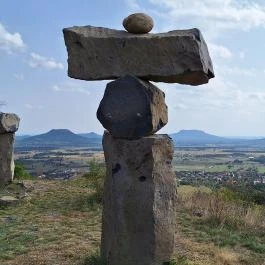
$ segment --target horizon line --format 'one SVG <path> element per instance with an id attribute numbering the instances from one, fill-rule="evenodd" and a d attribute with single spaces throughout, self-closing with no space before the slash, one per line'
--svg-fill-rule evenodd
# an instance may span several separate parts
<path id="1" fill-rule="evenodd" d="M 202 131 L 202 132 L 216 136 L 227 138 L 240 138 L 238 137 L 247 138 L 249 137 L 254 138 L 265 138 L 265 136 L 259 135 L 223 135 L 219 134 L 211 133 L 207 131 L 199 129 L 180 129 L 180 130 L 172 132 L 164 132 L 160 134 L 169 134 L 169 135 L 177 133 L 181 131 Z M 99 135 L 103 136 L 104 132 L 104 130 L 101 132 L 93 131 L 77 132 L 74 130 L 62 128 L 60 129 L 51 129 L 47 130 L 44 132 L 37 132 L 33 133 L 23 132 L 17 132 L 16 135 L 19 136 L 33 136 L 41 134 L 44 134 L 52 130 L 68 130 L 76 134 L 80 134 L 95 133 Z"/>

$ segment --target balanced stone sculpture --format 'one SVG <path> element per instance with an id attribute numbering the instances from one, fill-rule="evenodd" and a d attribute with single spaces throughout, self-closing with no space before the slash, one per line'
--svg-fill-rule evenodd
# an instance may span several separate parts
<path id="1" fill-rule="evenodd" d="M 9 182 L 13 180 L 14 170 L 14 164 L 13 149 L 15 137 L 15 132 L 18 130 L 20 118 L 15 114 L 4 113 L 0 113 L 0 183 L 5 183 Z"/>
<path id="2" fill-rule="evenodd" d="M 97 117 L 106 130 L 103 137 L 103 146 L 107 170 L 105 180 L 102 223 L 101 256 L 107 265 L 162 265 L 169 264 L 174 253 L 176 220 L 175 216 L 176 196 L 176 179 L 171 165 L 174 147 L 171 139 L 166 135 L 153 135 L 160 129 L 167 124 L 168 118 L 167 107 L 165 103 L 165 93 L 148 81 L 155 81 L 193 85 L 200 85 L 206 83 L 214 76 L 212 64 L 205 41 L 198 29 L 180 30 L 156 34 L 148 34 L 150 29 L 140 29 L 147 22 L 148 15 L 133 14 L 124 20 L 124 26 L 129 32 L 89 26 L 68 28 L 63 30 L 68 53 L 68 75 L 73 78 L 89 80 L 117 79 L 107 84 L 106 90 L 97 112 Z"/>

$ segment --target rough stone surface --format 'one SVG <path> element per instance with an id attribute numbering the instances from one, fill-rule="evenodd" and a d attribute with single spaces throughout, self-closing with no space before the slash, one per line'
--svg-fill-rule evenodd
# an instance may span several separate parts
<path id="1" fill-rule="evenodd" d="M 103 229 L 102 235 L 101 254 L 104 260 L 106 260 L 108 265 L 158 265 L 167 264 L 174 250 L 176 191 L 176 186 L 175 175 L 172 169 L 171 164 L 173 153 L 173 147 L 172 140 L 166 135 L 155 135 L 142 138 L 138 140 L 127 140 L 114 138 L 107 132 L 104 133 L 103 144 L 107 169 L 104 192 Z"/>
<path id="2" fill-rule="evenodd" d="M 15 114 L 11 113 L 0 113 L 0 134 L 7 133 L 13 133 L 17 131 L 19 127 L 19 123 L 20 121 L 19 117 Z"/>
<path id="3" fill-rule="evenodd" d="M 14 170 L 14 166 L 13 149 L 15 134 L 13 133 L 8 133 L 4 134 L 0 134 L 0 183 L 5 183 L 13 180 Z"/>
<path id="4" fill-rule="evenodd" d="M 162 82 L 188 84 L 191 85 L 200 85 L 208 82 L 210 78 L 214 77 L 212 62 L 208 52 L 207 46 L 199 30 L 198 29 L 182 30 L 177 30 L 166 33 L 152 34 L 132 34 L 125 31 L 121 31 L 104 28 L 86 26 L 84 27 L 77 27 L 67 28 L 63 30 L 68 53 L 68 75 L 73 78 L 87 80 L 94 80 L 115 79 L 125 75 L 130 74 L 146 80 Z"/>
<path id="5" fill-rule="evenodd" d="M 10 206 L 15 205 L 20 201 L 16 198 L 11 196 L 4 196 L 0 197 L 0 206 Z"/>
<path id="6" fill-rule="evenodd" d="M 128 32 L 138 34 L 142 34 L 147 33 L 151 31 L 154 25 L 153 19 L 149 16 L 147 14 L 141 13 L 136 13 L 130 15 L 123 20 L 123 25 L 124 27 Z"/>
<path id="7" fill-rule="evenodd" d="M 167 107 L 165 103 L 165 95 L 161 90 L 149 82 L 141 80 L 131 75 L 127 75 L 107 84 L 104 96 L 99 106 L 97 113 L 97 117 L 102 124 L 113 136 L 118 138 L 135 139 L 145 136 L 148 136 L 153 134 L 167 124 L 168 118 Z"/>

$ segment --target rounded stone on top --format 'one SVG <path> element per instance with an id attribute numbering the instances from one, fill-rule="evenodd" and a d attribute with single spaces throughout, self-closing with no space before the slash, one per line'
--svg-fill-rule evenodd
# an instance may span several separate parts
<path id="1" fill-rule="evenodd" d="M 138 34 L 142 34 L 149 33 L 152 29 L 154 25 L 153 19 L 148 15 L 144 13 L 135 13 L 130 15 L 123 20 L 123 25 L 126 30 L 130 33 Z"/>

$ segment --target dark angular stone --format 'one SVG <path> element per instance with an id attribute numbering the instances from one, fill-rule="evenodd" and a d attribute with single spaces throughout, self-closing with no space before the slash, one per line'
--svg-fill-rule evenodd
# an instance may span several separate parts
<path id="1" fill-rule="evenodd" d="M 135 139 L 153 134 L 167 124 L 168 118 L 167 107 L 165 103 L 165 95 L 161 90 L 149 82 L 141 80 L 131 75 L 127 75 L 120 78 L 115 81 L 108 83 L 104 95 L 97 112 L 97 117 L 104 127 L 115 137 L 120 138 Z"/>

